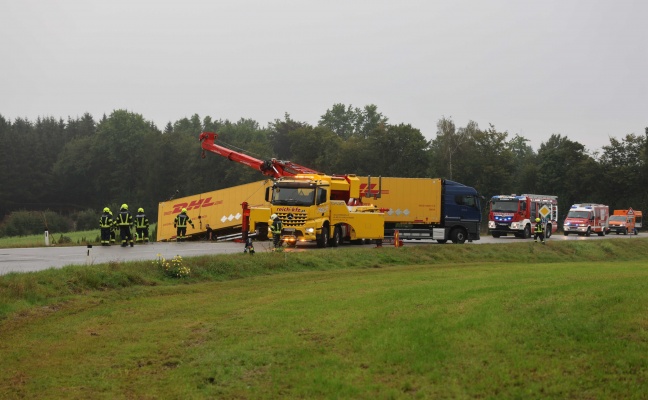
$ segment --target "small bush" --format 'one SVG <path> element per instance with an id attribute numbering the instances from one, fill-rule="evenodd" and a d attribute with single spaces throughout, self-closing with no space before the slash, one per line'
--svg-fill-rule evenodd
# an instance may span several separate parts
<path id="1" fill-rule="evenodd" d="M 77 212 L 71 215 L 71 219 L 74 221 L 77 231 L 82 230 L 80 231 L 96 229 L 99 227 L 99 219 L 101 214 L 98 210 L 88 209 L 86 210 Z"/>
<path id="2" fill-rule="evenodd" d="M 182 257 L 178 255 L 174 256 L 172 260 L 167 260 L 158 253 L 158 258 L 152 263 L 162 269 L 165 275 L 174 278 L 183 278 L 189 276 L 190 272 L 190 268 L 184 265 Z"/>

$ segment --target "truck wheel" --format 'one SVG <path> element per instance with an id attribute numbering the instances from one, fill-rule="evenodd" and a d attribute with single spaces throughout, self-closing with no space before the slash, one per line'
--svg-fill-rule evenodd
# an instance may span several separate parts
<path id="1" fill-rule="evenodd" d="M 624 235 L 627 235 L 628 233 L 627 227 L 624 231 Z"/>
<path id="2" fill-rule="evenodd" d="M 317 239 L 317 247 L 322 248 L 326 247 L 329 237 L 329 229 L 328 225 L 326 225 L 322 228 L 322 232 L 321 234 Z"/>
<path id="3" fill-rule="evenodd" d="M 439 239 L 436 241 L 440 244 L 444 244 L 447 243 L 447 239 Z"/>
<path id="4" fill-rule="evenodd" d="M 337 247 L 340 245 L 342 238 L 341 229 L 339 226 L 335 226 L 334 229 L 334 236 L 329 239 L 328 244 L 330 247 Z"/>
<path id="5" fill-rule="evenodd" d="M 588 227 L 586 232 L 585 235 L 586 237 L 590 237 L 591 233 L 591 231 L 590 227 Z"/>
<path id="6" fill-rule="evenodd" d="M 564 236 L 568 236 L 568 232 L 564 232 Z"/>
<path id="7" fill-rule="evenodd" d="M 604 227 L 602 231 L 597 233 L 599 237 L 600 236 L 605 236 L 605 230 Z"/>
<path id="8" fill-rule="evenodd" d="M 465 243 L 466 239 L 466 233 L 463 229 L 459 228 L 455 228 L 451 233 L 450 238 L 451 236 L 451 241 L 455 244 L 461 244 Z"/>
<path id="9" fill-rule="evenodd" d="M 493 238 L 498 238 L 502 235 L 498 232 L 493 232 L 492 235 Z"/>
<path id="10" fill-rule="evenodd" d="M 525 239 L 529 239 L 531 236 L 531 230 L 530 225 L 526 225 L 524 231 L 523 238 Z"/>
<path id="11" fill-rule="evenodd" d="M 546 239 L 550 238 L 552 234 L 552 227 L 549 223 L 546 227 Z"/>

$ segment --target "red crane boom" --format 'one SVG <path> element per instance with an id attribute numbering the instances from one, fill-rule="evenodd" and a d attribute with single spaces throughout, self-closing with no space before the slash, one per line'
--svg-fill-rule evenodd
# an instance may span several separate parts
<path id="1" fill-rule="evenodd" d="M 203 151 L 202 157 L 205 157 L 205 150 L 218 154 L 228 159 L 248 166 L 259 171 L 265 175 L 274 178 L 278 178 L 300 174 L 318 174 L 322 175 L 322 173 L 289 161 L 278 160 L 274 158 L 266 161 L 260 160 L 242 153 L 237 152 L 216 144 L 215 141 L 218 136 L 215 132 L 202 132 L 199 137 Z"/>

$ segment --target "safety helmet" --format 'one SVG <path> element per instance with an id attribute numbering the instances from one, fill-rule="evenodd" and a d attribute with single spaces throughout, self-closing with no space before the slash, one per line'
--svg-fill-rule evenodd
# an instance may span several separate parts
<path id="1" fill-rule="evenodd" d="M 143 208 L 139 208 L 138 211 L 139 213 L 143 213 L 144 211 L 144 209 Z"/>
<path id="2" fill-rule="evenodd" d="M 272 214 L 270 218 L 274 220 L 275 219 L 279 216 L 276 214 Z"/>
<path id="3" fill-rule="evenodd" d="M 536 222 L 540 222 L 542 220 L 540 218 L 536 218 L 535 220 Z"/>
<path id="4" fill-rule="evenodd" d="M 103 210 L 103 212 L 107 212 L 106 213 L 110 211 L 108 207 L 105 207 Z"/>
<path id="5" fill-rule="evenodd" d="M 121 209 L 126 210 L 128 210 L 128 205 L 124 203 L 124 204 L 121 205 Z"/>
<path id="6" fill-rule="evenodd" d="M 182 213 L 186 213 L 187 211 L 186 207 L 185 209 L 184 207 L 181 211 Z"/>

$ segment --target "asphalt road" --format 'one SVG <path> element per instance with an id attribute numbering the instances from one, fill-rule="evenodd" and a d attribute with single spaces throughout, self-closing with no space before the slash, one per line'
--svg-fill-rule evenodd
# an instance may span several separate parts
<path id="1" fill-rule="evenodd" d="M 123 248 L 118 245 L 109 247 L 95 246 L 89 248 L 81 246 L 63 247 L 48 247 L 5 249 L 0 249 L 0 275 L 12 272 L 28 272 L 61 267 L 69 265 L 88 265 L 139 260 L 148 260 L 153 261 L 160 256 L 169 259 L 176 255 L 184 257 L 212 254 L 231 254 L 242 253 L 244 247 L 243 243 L 227 242 L 185 242 L 181 243 L 169 242 L 159 242 Z M 551 237 L 549 241 L 618 239 L 631 240 L 646 235 L 609 235 L 604 237 L 594 236 L 587 237 L 574 235 L 566 236 L 559 234 Z M 529 241 L 509 236 L 496 239 L 485 235 L 481 240 L 464 245 L 481 244 L 514 243 L 524 243 Z M 404 245 L 438 245 L 436 241 L 426 240 L 405 240 Z M 255 242 L 255 251 L 260 252 L 268 251 L 272 242 Z M 312 244 L 287 250 L 290 251 L 323 251 Z M 364 245 L 367 247 L 375 245 Z M 327 249 L 333 251 L 337 249 Z"/>

